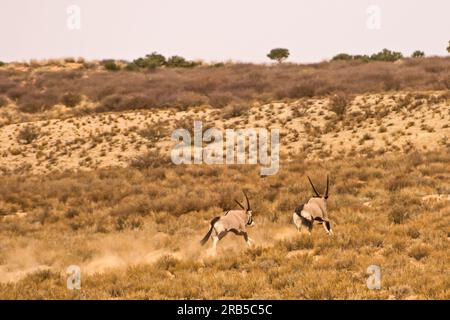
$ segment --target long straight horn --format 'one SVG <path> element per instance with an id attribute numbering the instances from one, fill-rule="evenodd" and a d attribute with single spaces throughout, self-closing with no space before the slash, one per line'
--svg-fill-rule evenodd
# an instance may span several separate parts
<path id="1" fill-rule="evenodd" d="M 244 190 L 243 192 L 247 202 L 247 211 L 250 211 L 251 209 L 249 200 L 246 193 L 245 192 Z"/>
<path id="2" fill-rule="evenodd" d="M 327 173 L 327 182 L 326 189 L 324 197 L 327 198 L 328 198 L 329 186 L 329 176 Z"/>
<path id="3" fill-rule="evenodd" d="M 244 210 L 245 210 L 244 206 L 239 202 L 237 200 L 233 200 Z"/>
<path id="4" fill-rule="evenodd" d="M 320 197 L 320 195 L 315 188 L 309 176 L 307 176 L 308 179 L 317 197 Z"/>

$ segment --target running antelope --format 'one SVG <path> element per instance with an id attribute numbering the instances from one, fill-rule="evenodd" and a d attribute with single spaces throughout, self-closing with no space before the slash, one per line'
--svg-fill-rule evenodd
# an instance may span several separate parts
<path id="1" fill-rule="evenodd" d="M 314 221 L 317 221 L 318 223 L 323 225 L 325 230 L 329 236 L 333 234 L 331 227 L 327 210 L 327 203 L 329 188 L 329 177 L 327 174 L 327 181 L 325 193 L 322 196 L 318 193 L 311 180 L 308 175 L 309 181 L 315 194 L 312 198 L 310 198 L 306 204 L 302 204 L 297 207 L 293 215 L 293 220 L 299 232 L 301 231 L 303 227 L 307 228 L 310 234 L 312 230 Z"/>
<path id="2" fill-rule="evenodd" d="M 241 203 L 236 200 L 235 201 L 243 210 L 233 210 L 227 211 L 224 215 L 220 217 L 216 217 L 212 219 L 210 224 L 210 228 L 204 238 L 200 242 L 203 246 L 208 240 L 211 237 L 213 241 L 212 250 L 215 255 L 218 241 L 222 239 L 229 232 L 242 236 L 250 247 L 253 240 L 249 238 L 246 229 L 247 226 L 253 226 L 254 224 L 252 217 L 252 212 L 249 200 L 245 192 L 243 191 L 247 204 L 247 209 Z"/>

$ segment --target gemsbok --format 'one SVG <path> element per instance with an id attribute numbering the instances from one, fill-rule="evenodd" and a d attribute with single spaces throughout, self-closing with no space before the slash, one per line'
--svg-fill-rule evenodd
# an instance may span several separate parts
<path id="1" fill-rule="evenodd" d="M 307 228 L 311 235 L 314 221 L 318 222 L 318 223 L 323 225 L 325 230 L 329 236 L 333 234 L 331 227 L 328 213 L 327 208 L 327 201 L 329 194 L 329 176 L 327 175 L 326 189 L 323 195 L 321 195 L 318 193 L 311 180 L 308 175 L 309 181 L 315 194 L 312 198 L 310 198 L 306 204 L 302 204 L 295 208 L 295 211 L 293 215 L 293 220 L 299 232 L 301 231 L 303 227 Z"/>
<path id="2" fill-rule="evenodd" d="M 213 242 L 212 247 L 212 251 L 215 255 L 218 241 L 224 237 L 230 232 L 240 236 L 243 236 L 249 247 L 253 241 L 248 235 L 246 229 L 247 226 L 253 226 L 254 224 L 252 217 L 252 212 L 249 200 L 245 191 L 243 191 L 247 204 L 247 209 L 241 203 L 236 200 L 235 201 L 243 210 L 232 210 L 228 211 L 222 216 L 213 218 L 210 223 L 210 228 L 204 238 L 200 242 L 203 246 L 208 240 L 211 236 Z"/>

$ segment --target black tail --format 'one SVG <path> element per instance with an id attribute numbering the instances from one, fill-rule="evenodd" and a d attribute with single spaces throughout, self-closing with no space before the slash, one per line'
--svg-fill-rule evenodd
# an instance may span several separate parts
<path id="1" fill-rule="evenodd" d="M 220 218 L 221 217 L 216 217 L 211 220 L 211 224 L 210 228 L 208 232 L 205 236 L 200 242 L 201 245 L 204 245 L 208 240 L 211 235 L 214 225 Z"/>
<path id="2" fill-rule="evenodd" d="M 301 211 L 303 210 L 304 204 L 303 204 L 299 205 L 299 206 L 295 208 L 295 212 L 300 218 L 301 216 Z"/>

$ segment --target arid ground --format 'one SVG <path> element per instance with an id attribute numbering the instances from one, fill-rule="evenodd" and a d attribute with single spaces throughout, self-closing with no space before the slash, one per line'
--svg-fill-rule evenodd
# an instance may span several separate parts
<path id="1" fill-rule="evenodd" d="M 385 62 L 327 62 L 311 65 L 284 64 L 275 66 L 236 64 L 201 66 L 186 70 L 126 71 L 106 71 L 99 63 L 82 61 L 53 61 L 0 66 L 0 298 L 9 299 L 335 299 L 450 299 L 450 58 L 424 58 Z M 192 129 L 194 120 L 202 120 L 204 128 L 234 129 L 245 128 L 279 128 L 281 160 L 278 174 L 262 178 L 259 165 L 175 165 L 170 161 L 171 133 L 176 128 Z M 241 190 L 247 190 L 253 209 L 255 226 L 248 230 L 256 245 L 249 249 L 242 238 L 229 234 L 219 244 L 218 254 L 214 256 L 198 243 L 208 229 L 211 219 L 236 206 L 233 199 L 243 200 Z M 317 225 L 311 234 L 298 232 L 292 222 L 293 209 L 312 195 L 307 175 L 323 190 L 327 173 L 332 178 L 328 208 L 335 236 L 329 236 Z M 66 270 L 71 264 L 81 267 L 81 290 L 68 290 Z M 381 289 L 367 289 L 369 265 L 381 267 Z"/>

